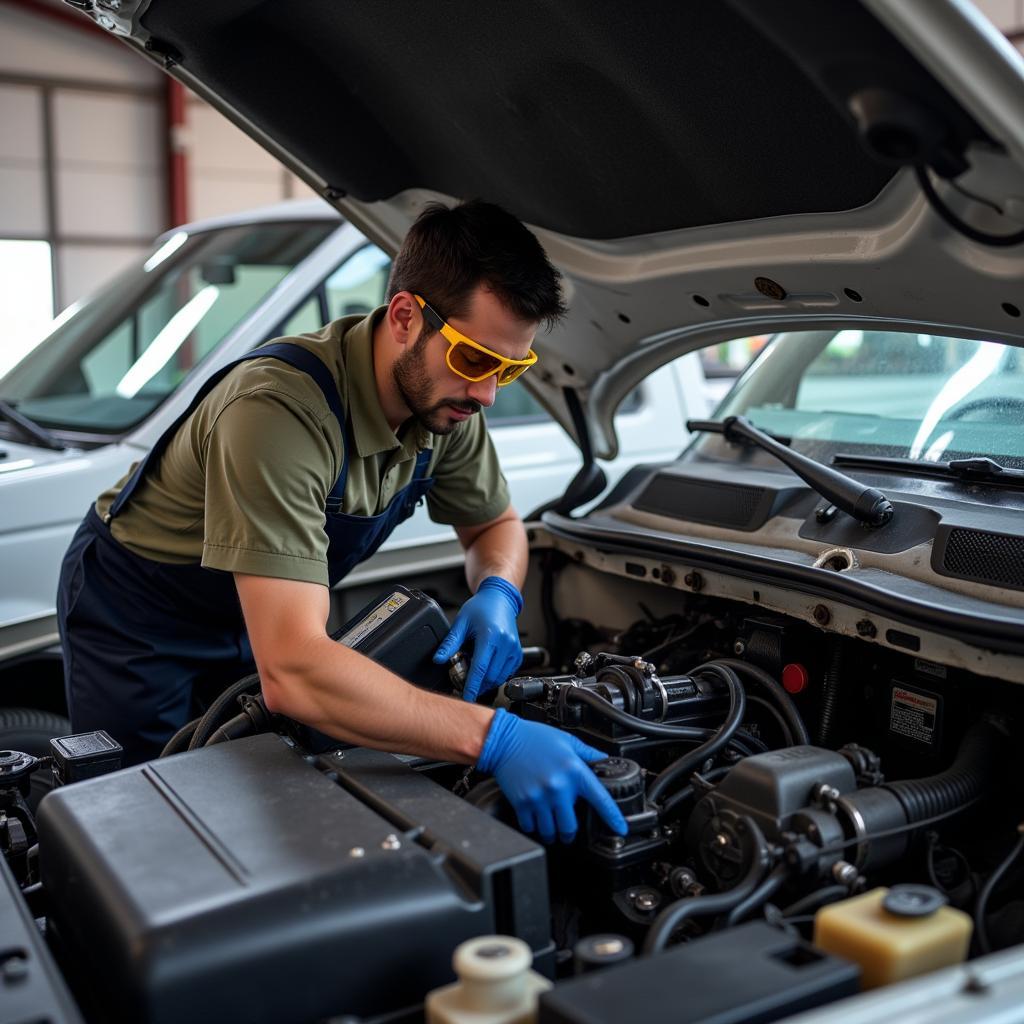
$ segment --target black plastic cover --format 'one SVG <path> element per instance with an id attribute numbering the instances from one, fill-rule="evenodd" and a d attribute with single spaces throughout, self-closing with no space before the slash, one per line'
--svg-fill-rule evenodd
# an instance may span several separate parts
<path id="1" fill-rule="evenodd" d="M 72 1000 L 19 890 L 16 882 L 4 859 L 0 856 L 0 1024 L 82 1024 L 82 1020 Z"/>
<path id="2" fill-rule="evenodd" d="M 539 1024 L 609 1024 L 641 1020 L 646 1024 L 749 1024 L 772 1021 L 855 994 L 859 989 L 859 967 L 817 951 L 796 937 L 757 921 L 672 948 L 667 951 L 562 982 L 540 996 Z"/>
<path id="3" fill-rule="evenodd" d="M 551 954 L 544 850 L 445 790 L 392 755 L 356 749 L 324 758 L 327 774 L 276 735 L 259 735 L 153 762 L 55 791 L 42 800 L 38 816 L 42 877 L 63 942 L 71 955 L 105 981 L 97 995 L 111 1019 L 167 1024 L 244 1020 L 253 1024 L 297 1024 L 341 1014 L 376 1015 L 419 1003 L 428 990 L 452 980 L 451 955 L 456 944 L 475 935 L 502 931 L 525 939 L 543 960 Z"/>
<path id="4" fill-rule="evenodd" d="M 842 795 L 855 791 L 856 785 L 853 768 L 845 758 L 833 751 L 808 745 L 800 745 L 747 757 L 731 769 L 710 797 L 705 798 L 695 809 L 688 826 L 688 835 L 694 841 L 709 816 L 725 808 L 738 815 L 749 815 L 768 836 L 773 838 L 789 828 L 791 817 L 811 805 L 813 789 L 819 785 L 832 786 Z"/>

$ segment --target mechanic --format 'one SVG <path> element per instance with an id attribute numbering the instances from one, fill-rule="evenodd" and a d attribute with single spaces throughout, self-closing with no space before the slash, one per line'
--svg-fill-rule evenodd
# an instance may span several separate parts
<path id="1" fill-rule="evenodd" d="M 528 547 L 480 411 L 537 360 L 530 346 L 541 321 L 553 325 L 564 313 L 558 275 L 535 237 L 514 217 L 492 204 L 476 201 L 449 208 L 436 203 L 417 218 L 392 266 L 387 305 L 368 315 L 337 319 L 316 333 L 275 340 L 214 373 L 185 412 L 139 464 L 91 507 L 64 557 L 58 599 L 67 696 L 74 732 L 105 729 L 124 746 L 127 764 L 154 757 L 190 716 L 194 699 L 212 695 L 257 667 L 266 707 L 349 743 L 465 763 L 493 774 L 513 804 L 524 830 L 569 841 L 577 830 L 574 803 L 580 795 L 594 805 L 612 830 L 625 833 L 625 821 L 587 763 L 606 756 L 558 730 L 473 703 L 477 694 L 501 684 L 522 660 L 517 625 Z M 470 596 L 434 656 L 440 664 L 465 646 L 473 652 L 462 701 L 419 689 L 328 636 L 329 588 L 370 555 L 424 498 L 434 521 L 453 525 L 465 552 Z"/>

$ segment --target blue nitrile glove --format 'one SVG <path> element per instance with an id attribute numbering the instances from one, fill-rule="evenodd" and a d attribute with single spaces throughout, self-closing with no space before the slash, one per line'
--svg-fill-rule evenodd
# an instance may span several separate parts
<path id="1" fill-rule="evenodd" d="M 499 708 L 495 713 L 477 764 L 478 769 L 492 774 L 517 813 L 520 826 L 526 832 L 536 831 L 545 843 L 553 842 L 556 835 L 564 842 L 572 842 L 578 829 L 574 806 L 576 799 L 581 796 L 596 809 L 610 829 L 620 835 L 628 833 L 627 823 L 615 802 L 590 768 L 588 762 L 604 760 L 607 755 L 550 726 L 523 720 Z"/>
<path id="2" fill-rule="evenodd" d="M 523 658 L 516 621 L 523 604 L 522 596 L 513 584 L 498 576 L 489 576 L 481 582 L 475 595 L 463 604 L 449 632 L 436 651 L 432 661 L 438 664 L 446 662 L 459 650 L 468 638 L 473 644 L 472 660 L 463 691 L 463 699 L 474 702 L 478 695 L 503 683 L 517 670 Z"/>

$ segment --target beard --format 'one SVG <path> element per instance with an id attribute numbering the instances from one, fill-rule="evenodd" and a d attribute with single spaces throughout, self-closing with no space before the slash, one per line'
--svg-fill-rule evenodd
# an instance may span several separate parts
<path id="1" fill-rule="evenodd" d="M 433 388 L 426 369 L 425 345 L 433 331 L 422 333 L 410 349 L 400 355 L 393 365 L 393 378 L 404 402 L 415 420 L 429 432 L 439 435 L 445 435 L 451 432 L 459 425 L 459 421 L 451 420 L 445 410 L 450 407 L 469 413 L 479 412 L 481 404 L 470 399 L 446 399 L 436 400 L 432 394 Z"/>

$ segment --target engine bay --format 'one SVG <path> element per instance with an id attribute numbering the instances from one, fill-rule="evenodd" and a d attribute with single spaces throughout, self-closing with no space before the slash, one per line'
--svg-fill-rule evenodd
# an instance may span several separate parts
<path id="1" fill-rule="evenodd" d="M 779 611 L 766 601 L 721 596 L 711 576 L 635 552 L 621 556 L 536 527 L 527 608 L 522 624 L 528 666 L 499 690 L 497 702 L 511 713 L 569 732 L 609 755 L 593 769 L 630 824 L 627 836 L 610 834 L 596 813 L 579 806 L 581 831 L 573 843 L 544 846 L 518 829 L 515 815 L 493 780 L 472 768 L 347 747 L 260 711 L 258 678 L 247 678 L 167 754 L 171 756 L 110 774 L 108 750 L 92 751 L 94 769 L 74 771 L 31 814 L 16 807 L 26 766 L 4 768 L 7 867 L 47 944 L 24 958 L 53 959 L 50 994 L 57 990 L 89 1020 L 414 1021 L 423 1019 L 423 998 L 450 980 L 453 948 L 478 934 L 515 936 L 529 945 L 535 970 L 554 986 L 539 996 L 539 1021 L 774 1019 L 834 1003 L 861 989 L 868 969 L 847 955 L 822 947 L 815 918 L 883 891 L 910 908 L 906 916 L 956 912 L 963 960 L 1015 945 L 1022 933 L 1015 739 L 1021 715 L 1020 687 Z M 446 620 L 430 597 L 399 587 L 375 598 L 336 635 L 384 662 L 400 656 L 404 674 L 416 679 L 416 653 L 434 648 Z M 701 994 L 683 1016 L 672 992 L 691 976 Z M 446 684 L 424 655 L 420 683 L 441 689 Z M 261 981 L 277 971 L 292 980 L 286 986 Z M 428 589 L 444 602 L 444 574 Z M 381 609 L 400 608 L 409 616 L 391 619 Z"/>

